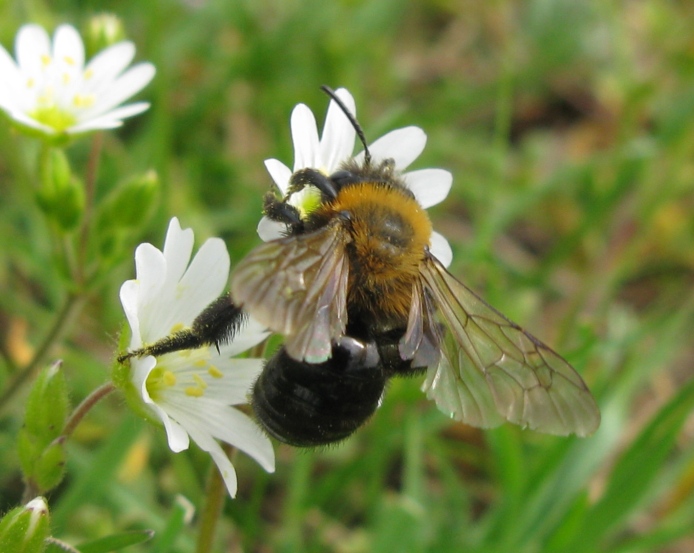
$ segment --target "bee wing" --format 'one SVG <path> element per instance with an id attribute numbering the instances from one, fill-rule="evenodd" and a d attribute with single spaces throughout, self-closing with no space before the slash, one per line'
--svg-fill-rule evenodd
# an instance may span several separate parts
<path id="1" fill-rule="evenodd" d="M 581 377 L 562 357 L 490 306 L 446 271 L 439 261 L 430 256 L 423 264 L 421 273 L 424 289 L 431 294 L 437 307 L 443 331 L 440 335 L 441 358 L 438 365 L 429 368 L 423 388 L 429 398 L 435 400 L 439 408 L 456 419 L 478 427 L 494 427 L 506 420 L 519 425 L 550 434 L 588 436 L 596 430 L 600 422 L 600 413 L 595 401 Z"/>
<path id="2" fill-rule="evenodd" d="M 251 251 L 239 264 L 232 275 L 231 284 L 231 297 L 255 318 L 272 330 L 285 336 L 285 347 L 291 357 L 313 363 L 325 361 L 331 355 L 331 340 L 344 335 L 347 317 L 346 300 L 348 273 L 348 264 L 344 249 L 346 239 L 340 224 L 333 224 L 308 234 L 287 237 L 268 242 Z"/>

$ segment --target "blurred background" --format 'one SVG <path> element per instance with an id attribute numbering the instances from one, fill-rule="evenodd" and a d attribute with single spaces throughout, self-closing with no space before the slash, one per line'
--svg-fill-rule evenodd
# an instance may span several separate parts
<path id="1" fill-rule="evenodd" d="M 260 241 L 255 232 L 264 194 L 273 185 L 262 160 L 273 157 L 294 164 L 288 116 L 296 103 L 308 103 L 321 125 L 329 101 L 318 86 L 347 87 L 356 98 L 359 120 L 370 142 L 393 128 L 417 124 L 429 134 L 426 150 L 411 168 L 442 167 L 454 173 L 453 189 L 446 201 L 429 210 L 436 229 L 448 238 L 455 254 L 450 271 L 513 320 L 562 353 L 584 377 L 603 409 L 601 430 L 588 439 L 549 437 L 508 426 L 485 432 L 448 420 L 419 392 L 419 379 L 392 381 L 382 407 L 367 426 L 340 446 L 310 452 L 277 446 L 277 473 L 269 475 L 242 454 L 235 458 L 239 479 L 239 495 L 225 504 L 217 551 L 294 552 L 682 552 L 694 550 L 694 293 L 694 3 L 683 0 L 496 0 L 492 2 L 441 0 L 291 0 L 87 1 L 0 0 L 0 43 L 11 52 L 17 28 L 31 20 L 51 30 L 64 21 L 83 29 L 91 16 L 108 10 L 121 18 L 140 59 L 157 66 L 156 79 L 138 96 L 153 103 L 150 110 L 106 136 L 95 194 L 104 197 L 125 173 L 156 169 L 162 182 L 158 206 L 137 231 L 122 238 L 108 254 L 112 269 L 92 292 L 52 359 L 62 357 L 74 404 L 108 378 L 123 318 L 117 290 L 133 273 L 133 249 L 144 240 L 161 247 L 170 216 L 193 228 L 199 245 L 209 236 L 223 236 L 235 263 Z M 210 458 L 197 449 L 174 455 L 167 448 L 164 433 L 138 420 L 115 395 L 95 408 L 77 430 L 69 448 L 68 477 L 50 498 L 54 535 L 76 543 L 118 530 L 168 527 L 177 493 L 201 508 Z M 0 331 L 5 354 L 19 365 L 31 355 L 59 309 L 65 290 L 61 269 L 51 259 L 50 238 L 33 200 L 30 166 L 38 146 L 1 123 L 0 140 Z M 15 442 L 22 416 L 22 393 L 0 415 L 0 512 L 18 504 L 22 491 Z M 192 552 L 196 527 L 183 527 L 170 545 L 156 540 L 127 551 Z M 88 139 L 69 148 L 76 168 L 88 158 Z M 12 382 L 11 365 L 0 365 L 0 388 Z"/>

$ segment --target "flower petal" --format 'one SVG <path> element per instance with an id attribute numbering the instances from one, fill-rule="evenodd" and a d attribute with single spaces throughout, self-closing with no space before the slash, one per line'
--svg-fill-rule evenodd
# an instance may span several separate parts
<path id="1" fill-rule="evenodd" d="M 173 217 L 170 221 L 164 242 L 163 255 L 166 260 L 167 266 L 166 280 L 168 287 L 179 281 L 185 272 L 190 261 L 194 243 L 194 234 L 191 228 L 183 230 L 177 217 Z"/>
<path id="2" fill-rule="evenodd" d="M 280 238 L 286 234 L 286 226 L 280 222 L 273 221 L 265 216 L 263 216 L 260 221 L 257 228 L 257 232 L 261 239 L 266 242 Z"/>
<path id="3" fill-rule="evenodd" d="M 15 50 L 17 62 L 22 73 L 29 75 L 33 75 L 39 73 L 45 60 L 50 59 L 51 49 L 50 39 L 47 33 L 41 26 L 34 24 L 28 24 L 21 27 L 17 35 L 15 43 Z"/>
<path id="4" fill-rule="evenodd" d="M 151 105 L 147 102 L 139 102 L 120 107 L 110 111 L 98 117 L 92 119 L 88 119 L 67 129 L 67 133 L 75 134 L 94 130 L 119 128 L 123 123 L 122 119 L 134 116 L 147 110 Z"/>
<path id="5" fill-rule="evenodd" d="M 77 70 L 81 71 L 84 64 L 84 46 L 81 38 L 78 32 L 73 26 L 64 24 L 57 28 L 54 35 L 53 46 L 53 56 L 55 61 L 62 64 L 66 63 Z"/>
<path id="6" fill-rule="evenodd" d="M 320 158 L 322 162 L 320 167 L 313 166 L 330 174 L 336 171 L 342 162 L 352 156 L 356 132 L 350 120 L 335 101 L 331 101 L 328 110 L 320 143 Z M 344 87 L 336 90 L 336 94 L 351 114 L 356 117 L 356 106 L 352 96 Z"/>
<path id="7" fill-rule="evenodd" d="M 410 126 L 404 128 L 393 130 L 377 140 L 369 146 L 372 157 L 375 161 L 380 161 L 388 159 L 392 159 L 395 163 L 395 167 L 401 172 L 414 161 L 422 152 L 426 144 L 426 135 L 421 128 L 414 126 Z M 362 162 L 364 158 L 364 151 L 354 157 L 359 161 Z"/>
<path id="8" fill-rule="evenodd" d="M 278 160 L 274 159 L 267 159 L 264 163 L 267 170 L 275 183 L 284 196 L 287 193 L 290 179 L 293 172 L 284 164 Z"/>
<path id="9" fill-rule="evenodd" d="M 319 147 L 319 141 L 315 117 L 309 108 L 303 104 L 299 104 L 294 109 L 291 116 L 291 130 L 294 147 L 294 172 L 300 169 L 308 167 L 316 167 Z"/>
<path id="10" fill-rule="evenodd" d="M 430 252 L 435 257 L 446 267 L 448 267 L 452 261 L 453 255 L 450 245 L 446 238 L 441 234 L 433 231 L 430 240 Z"/>
<path id="11" fill-rule="evenodd" d="M 413 192 L 418 203 L 425 209 L 439 203 L 445 199 L 449 192 L 452 184 L 453 176 L 448 170 L 433 168 L 409 172 L 401 176 L 407 187 Z"/>
<path id="12" fill-rule="evenodd" d="M 107 92 L 102 96 L 98 98 L 91 109 L 86 110 L 82 115 L 82 120 L 88 117 L 93 118 L 102 115 L 138 92 L 143 88 L 151 81 L 155 74 L 155 69 L 153 65 L 145 62 L 134 66 L 117 78 Z"/>
<path id="13" fill-rule="evenodd" d="M 85 79 L 93 89 L 97 89 L 101 87 L 110 85 L 116 76 L 122 73 L 125 69 L 132 61 L 135 55 L 135 47 L 133 43 L 128 41 L 124 41 L 113 45 L 100 52 L 92 58 L 85 68 Z"/>

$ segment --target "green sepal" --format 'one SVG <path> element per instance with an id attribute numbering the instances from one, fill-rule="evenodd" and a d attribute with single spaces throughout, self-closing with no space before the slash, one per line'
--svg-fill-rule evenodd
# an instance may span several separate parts
<path id="1" fill-rule="evenodd" d="M 41 185 L 37 193 L 37 203 L 47 217 L 56 223 L 63 231 L 68 232 L 76 228 L 82 217 L 85 207 L 85 194 L 83 185 L 77 178 L 72 175 L 67 157 L 62 149 L 54 148 L 45 148 L 40 160 L 40 177 Z"/>
<path id="2" fill-rule="evenodd" d="M 22 507 L 17 507 L 6 514 L 0 521 L 0 552 L 5 553 L 42 553 L 45 548 L 45 541 L 49 534 L 49 513 L 45 498 L 39 497 L 34 499 Z"/>
<path id="3" fill-rule="evenodd" d="M 24 424 L 18 435 L 18 450 L 21 466 L 25 479 L 37 485 L 40 490 L 48 490 L 56 486 L 62 478 L 65 456 L 62 440 L 58 440 L 66 422 L 69 406 L 67 386 L 63 373 L 60 369 L 61 362 L 59 361 L 40 372 L 27 398 Z"/>
<path id="4" fill-rule="evenodd" d="M 46 448 L 38 459 L 35 468 L 33 479 L 39 490 L 50 490 L 56 487 L 62 480 L 65 474 L 66 455 L 64 438 L 60 437 L 55 440 Z"/>

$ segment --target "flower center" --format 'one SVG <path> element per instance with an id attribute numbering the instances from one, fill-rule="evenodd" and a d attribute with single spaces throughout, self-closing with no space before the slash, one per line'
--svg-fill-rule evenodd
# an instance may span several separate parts
<path id="1" fill-rule="evenodd" d="M 93 77 L 91 69 L 84 71 L 75 62 L 71 57 L 66 56 L 61 59 L 57 59 L 50 56 L 43 56 L 40 71 L 27 77 L 25 87 L 27 94 L 34 98 L 34 108 L 26 113 L 38 122 L 51 128 L 58 132 L 64 131 L 78 122 L 80 110 L 91 108 L 97 102 L 94 94 L 85 92 L 85 84 Z"/>
<path id="2" fill-rule="evenodd" d="M 209 352 L 205 349 L 198 350 L 186 350 L 165 355 L 157 360 L 157 366 L 150 373 L 147 378 L 146 385 L 147 392 L 154 402 L 161 400 L 164 393 L 168 391 L 176 391 L 181 392 L 190 397 L 202 397 L 208 387 L 208 379 L 220 379 L 225 375 L 209 361 Z"/>
<path id="3" fill-rule="evenodd" d="M 292 194 L 288 202 L 299 210 L 301 218 L 304 219 L 321 205 L 321 194 L 319 189 L 312 185 L 308 185 L 300 191 Z"/>
<path id="4" fill-rule="evenodd" d="M 77 119 L 73 114 L 54 105 L 52 106 L 39 106 L 28 115 L 36 120 L 36 121 L 54 129 L 58 132 L 62 132 L 76 123 Z"/>

